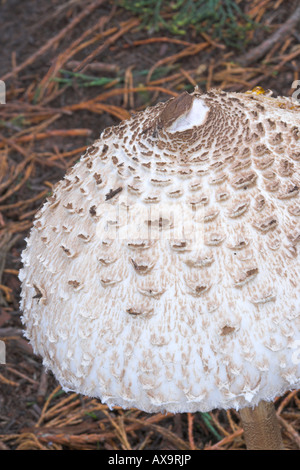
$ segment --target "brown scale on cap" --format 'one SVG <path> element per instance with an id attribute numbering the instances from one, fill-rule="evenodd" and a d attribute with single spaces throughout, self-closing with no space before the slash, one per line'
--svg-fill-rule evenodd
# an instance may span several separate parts
<path id="1" fill-rule="evenodd" d="M 149 412 L 164 411 L 207 411 L 213 408 L 241 408 L 253 405 L 299 386 L 299 364 L 293 363 L 293 344 L 299 337 L 300 304 L 298 251 L 300 210 L 299 199 L 300 177 L 300 108 L 287 98 L 276 98 L 254 93 L 226 93 L 215 89 L 203 95 L 196 90 L 140 112 L 117 126 L 106 129 L 64 179 L 57 184 L 53 194 L 37 215 L 23 255 L 24 267 L 21 272 L 23 320 L 29 340 L 65 388 L 101 398 L 107 404 L 139 408 Z"/>

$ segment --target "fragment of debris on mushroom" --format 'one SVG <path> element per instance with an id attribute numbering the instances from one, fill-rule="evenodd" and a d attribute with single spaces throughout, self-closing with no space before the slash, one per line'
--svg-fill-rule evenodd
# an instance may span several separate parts
<path id="1" fill-rule="evenodd" d="M 26 326 L 26 333 L 36 352 L 42 355 L 45 366 L 51 368 L 65 389 L 99 397 L 110 406 L 137 407 L 149 412 L 165 410 L 177 412 L 251 406 L 263 399 L 270 400 L 289 389 L 299 388 L 299 327 L 300 311 L 298 243 L 300 239 L 299 219 L 300 157 L 300 108 L 289 99 L 254 93 L 230 93 L 214 90 L 202 95 L 197 90 L 140 112 L 115 127 L 108 128 L 55 188 L 52 195 L 37 215 L 23 255 L 24 268 L 21 272 L 23 321 Z"/>

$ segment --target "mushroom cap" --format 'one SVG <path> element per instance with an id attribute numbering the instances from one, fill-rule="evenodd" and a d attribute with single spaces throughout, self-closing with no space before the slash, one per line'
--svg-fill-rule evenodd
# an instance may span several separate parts
<path id="1" fill-rule="evenodd" d="M 299 261 L 297 245 L 300 239 L 299 215 L 300 159 L 300 107 L 289 98 L 272 98 L 269 93 L 226 93 L 217 89 L 201 95 L 196 88 L 193 94 L 186 93 L 138 113 L 117 126 L 106 129 L 53 191 L 52 195 L 38 212 L 22 255 L 23 267 L 19 274 L 22 282 L 21 305 L 25 334 L 47 368 L 51 369 L 64 389 L 99 398 L 110 406 L 135 407 L 148 412 L 190 412 L 254 406 L 261 400 L 269 401 L 289 390 L 300 388 L 300 324 Z"/>

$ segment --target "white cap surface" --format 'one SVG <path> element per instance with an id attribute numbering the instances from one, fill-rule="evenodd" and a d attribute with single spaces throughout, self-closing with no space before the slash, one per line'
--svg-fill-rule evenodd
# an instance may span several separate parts
<path id="1" fill-rule="evenodd" d="M 115 127 L 108 128 L 57 186 L 52 195 L 38 213 L 22 256 L 24 266 L 21 271 L 23 320 L 28 340 L 65 389 L 99 398 L 110 406 L 136 407 L 148 412 L 190 412 L 253 406 L 261 400 L 270 400 L 288 390 L 300 388 L 300 310 L 299 273 L 300 209 L 299 199 L 300 177 L 300 107 L 287 98 L 274 98 L 261 94 L 226 93 L 214 90 L 206 94 L 187 93 L 139 113 Z"/>

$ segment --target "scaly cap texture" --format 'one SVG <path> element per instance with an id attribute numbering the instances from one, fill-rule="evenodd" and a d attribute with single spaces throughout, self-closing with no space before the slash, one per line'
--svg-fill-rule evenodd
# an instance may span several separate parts
<path id="1" fill-rule="evenodd" d="M 148 412 L 190 412 L 251 406 L 300 386 L 300 327 L 299 260 L 297 245 L 300 239 L 299 217 L 300 159 L 300 108 L 288 98 L 272 98 L 270 94 L 244 93 L 226 93 L 216 89 L 201 95 L 196 88 L 193 94 L 184 93 L 176 98 L 149 108 L 117 126 L 108 128 L 55 188 L 52 195 L 37 214 L 23 254 L 21 306 L 27 337 L 64 388 L 99 398 L 110 406 L 135 407 Z"/>

